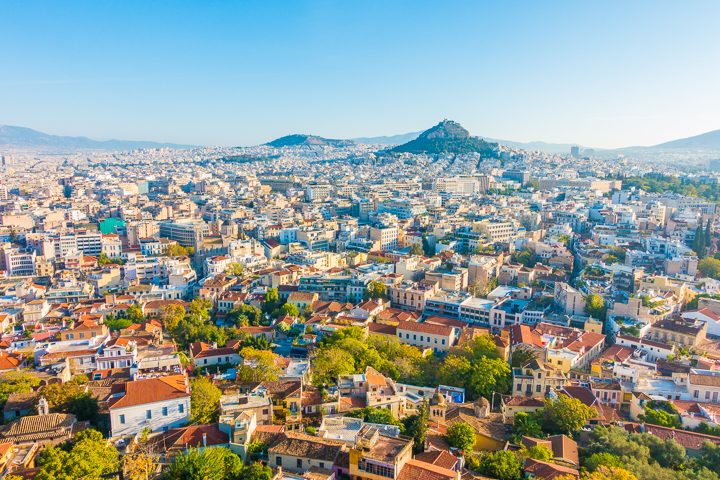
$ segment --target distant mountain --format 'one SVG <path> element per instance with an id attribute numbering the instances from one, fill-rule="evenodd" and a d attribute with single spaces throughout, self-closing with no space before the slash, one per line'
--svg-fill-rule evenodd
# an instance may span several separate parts
<path id="1" fill-rule="evenodd" d="M 362 137 L 350 139 L 356 143 L 372 145 L 382 145 L 391 146 L 403 144 L 416 139 L 422 132 L 413 132 L 388 136 L 368 137 Z"/>
<path id="2" fill-rule="evenodd" d="M 305 146 L 326 146 L 341 147 L 353 144 L 352 140 L 345 140 L 329 139 L 314 135 L 298 134 L 293 134 L 281 137 L 267 143 L 266 145 L 278 148 L 282 147 Z"/>
<path id="3" fill-rule="evenodd" d="M 497 152 L 497 144 L 488 142 L 478 137 L 471 136 L 468 131 L 458 123 L 450 120 L 443 120 L 438 124 L 422 133 L 415 139 L 401 145 L 391 148 L 389 152 L 402 152 L 418 154 L 422 153 L 431 154 L 452 153 L 456 154 L 473 153 L 479 153 L 484 156 L 495 156 Z"/>
<path id="4" fill-rule="evenodd" d="M 705 150 L 720 150 L 720 130 L 716 130 L 690 137 L 665 142 L 648 148 L 668 150 L 671 149 L 677 149 L 688 150 L 692 149 Z"/>
<path id="5" fill-rule="evenodd" d="M 141 148 L 165 148 L 184 149 L 191 148 L 194 146 L 144 141 L 107 140 L 103 141 L 94 140 L 86 137 L 60 136 L 48 134 L 24 127 L 4 125 L 0 125 L 0 147 L 24 148 L 60 151 L 87 150 L 131 150 Z"/>

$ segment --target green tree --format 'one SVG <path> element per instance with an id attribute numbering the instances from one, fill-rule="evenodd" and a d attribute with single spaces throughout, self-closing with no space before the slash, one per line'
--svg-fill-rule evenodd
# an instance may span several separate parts
<path id="1" fill-rule="evenodd" d="M 203 424 L 211 423 L 217 420 L 219 413 L 219 402 L 222 394 L 219 388 L 214 385 L 207 377 L 199 377 L 191 380 L 191 422 Z"/>
<path id="2" fill-rule="evenodd" d="M 143 313 L 142 308 L 139 304 L 134 304 L 129 307 L 125 313 L 124 317 L 130 320 L 134 323 L 140 323 L 144 322 L 145 318 Z"/>
<path id="3" fill-rule="evenodd" d="M 158 467 L 152 456 L 143 451 L 136 451 L 130 454 L 125 454 L 122 458 L 122 467 L 124 474 L 124 478 L 131 480 L 149 480 Z"/>
<path id="4" fill-rule="evenodd" d="M 593 407 L 588 407 L 579 400 L 560 393 L 556 400 L 546 399 L 543 411 L 546 429 L 570 435 L 578 431 L 586 424 L 589 419 L 598 415 L 597 410 Z"/>
<path id="5" fill-rule="evenodd" d="M 287 315 L 294 317 L 299 317 L 300 313 L 296 305 L 288 303 L 287 303 L 282 306 L 281 310 L 282 314 Z"/>
<path id="6" fill-rule="evenodd" d="M 585 468 L 591 472 L 597 470 L 600 466 L 611 467 L 622 467 L 622 462 L 618 456 L 611 453 L 605 452 L 598 452 L 594 453 L 585 459 L 584 464 Z"/>
<path id="7" fill-rule="evenodd" d="M 430 243 L 426 234 L 422 234 L 422 247 L 424 255 L 428 257 L 433 257 L 435 254 L 435 250 L 430 244 Z"/>
<path id="8" fill-rule="evenodd" d="M 552 450 L 548 447 L 544 445 L 536 445 L 527 450 L 528 457 L 536 460 L 545 461 L 550 461 L 554 458 L 554 454 Z"/>
<path id="9" fill-rule="evenodd" d="M 720 464 L 720 446 L 706 440 L 701 447 L 699 455 L 697 459 L 699 465 L 707 468 L 711 470 L 716 470 Z"/>
<path id="10" fill-rule="evenodd" d="M 276 310 L 280 302 L 279 297 L 279 293 L 277 288 L 269 288 L 266 292 L 264 298 L 263 307 L 263 311 L 268 313 Z"/>
<path id="11" fill-rule="evenodd" d="M 456 355 L 448 355 L 440 367 L 437 373 L 438 383 L 444 385 L 453 386 L 461 388 L 465 388 L 468 383 L 472 367 L 470 360 L 462 356 Z"/>
<path id="12" fill-rule="evenodd" d="M 695 238 L 693 244 L 693 249 L 696 253 L 699 258 L 704 258 L 706 250 L 706 241 L 703 228 L 701 222 L 698 222 L 695 233 Z"/>
<path id="13" fill-rule="evenodd" d="M 277 363 L 277 355 L 269 350 L 261 350 L 250 347 L 245 347 L 240 351 L 240 355 L 243 359 L 242 363 L 238 366 L 237 376 L 240 381 L 248 382 L 271 381 L 277 380 L 281 372 L 281 370 Z"/>
<path id="14" fill-rule="evenodd" d="M 111 332 L 116 332 L 124 329 L 128 327 L 134 323 L 133 321 L 128 318 L 109 318 L 104 321 L 104 323 Z"/>
<path id="15" fill-rule="evenodd" d="M 256 326 L 261 325 L 263 321 L 263 314 L 261 309 L 253 305 L 241 304 L 228 313 L 228 319 L 239 326 L 249 326 L 247 325 Z"/>
<path id="16" fill-rule="evenodd" d="M 525 412 L 519 412 L 514 415 L 513 431 L 513 435 L 518 443 L 523 436 L 538 438 L 546 436 L 542 430 L 541 419 L 537 414 L 529 414 Z"/>
<path id="17" fill-rule="evenodd" d="M 385 408 L 366 407 L 361 409 L 355 410 L 345 415 L 348 416 L 361 419 L 366 422 L 379 424 L 403 426 L 403 424 L 397 420 L 395 418 L 390 410 Z"/>
<path id="18" fill-rule="evenodd" d="M 475 444 L 476 438 L 475 430 L 469 424 L 457 422 L 459 423 L 453 423 L 447 430 L 447 439 L 449 444 L 454 447 L 465 453 L 472 452 Z"/>
<path id="19" fill-rule="evenodd" d="M 190 303 L 188 307 L 188 315 L 201 319 L 204 321 L 210 320 L 210 309 L 212 308 L 212 304 L 209 300 L 199 297 L 195 297 Z"/>
<path id="20" fill-rule="evenodd" d="M 485 334 L 474 338 L 461 347 L 454 349 L 452 353 L 456 354 L 460 354 L 472 361 L 478 360 L 484 357 L 491 359 L 495 359 L 500 358 L 495 341 L 490 335 Z"/>
<path id="21" fill-rule="evenodd" d="M 269 350 L 272 348 L 272 344 L 267 338 L 264 334 L 257 336 L 249 336 L 242 341 L 241 344 L 242 347 L 250 347 L 257 350 Z"/>
<path id="22" fill-rule="evenodd" d="M 481 396 L 490 399 L 494 392 L 501 393 L 506 393 L 510 390 L 512 379 L 509 364 L 501 359 L 495 358 L 482 357 L 482 358 L 473 363 L 469 384 L 471 396 L 476 397 Z"/>
<path id="23" fill-rule="evenodd" d="M 62 447 L 54 446 L 49 447 L 41 452 L 38 462 L 39 470 L 35 478 L 39 480 L 72 480 L 77 479 L 98 480 L 105 474 L 116 472 L 119 468 L 118 451 L 108 443 L 101 433 L 91 429 L 86 429 L 75 436 L 72 441 Z"/>
<path id="24" fill-rule="evenodd" d="M 512 255 L 512 260 L 516 263 L 518 263 L 530 268 L 534 266 L 536 262 L 535 255 L 531 250 L 526 249 L 518 251 Z"/>
<path id="25" fill-rule="evenodd" d="M 228 265 L 228 266 L 225 273 L 232 276 L 240 277 L 244 274 L 245 270 L 245 267 L 241 264 L 237 262 L 233 262 Z"/>
<path id="26" fill-rule="evenodd" d="M 313 363 L 313 383 L 316 385 L 335 385 L 339 376 L 355 373 L 355 363 L 354 359 L 350 353 L 337 347 L 321 348 Z"/>
<path id="27" fill-rule="evenodd" d="M 537 355 L 536 352 L 528 348 L 515 348 L 511 356 L 511 366 L 514 368 L 518 368 L 523 366 L 532 360 L 536 358 Z"/>
<path id="28" fill-rule="evenodd" d="M 610 467 L 606 466 L 600 466 L 598 469 L 590 473 L 587 473 L 582 476 L 582 480 L 638 480 L 637 477 L 627 470 L 618 466 L 614 466 Z"/>
<path id="29" fill-rule="evenodd" d="M 186 313 L 185 307 L 181 305 L 177 304 L 170 304 L 164 307 L 162 315 L 163 324 L 166 330 L 172 333 L 177 327 L 180 322 L 184 317 Z"/>
<path id="30" fill-rule="evenodd" d="M 372 299 L 372 300 L 384 298 L 386 297 L 386 288 L 385 284 L 379 281 L 373 280 L 367 286 L 364 293 L 364 299 Z"/>
<path id="31" fill-rule="evenodd" d="M 413 439 L 413 452 L 418 453 L 424 451 L 427 432 L 429 426 L 428 407 L 427 402 L 423 402 L 418 408 L 418 413 L 414 415 L 409 416 L 402 419 L 402 423 L 404 424 L 405 434 Z"/>
<path id="32" fill-rule="evenodd" d="M 604 321 L 606 317 L 606 308 L 605 303 L 603 297 L 597 294 L 591 293 L 586 299 L 585 313 L 594 318 Z"/>
<path id="33" fill-rule="evenodd" d="M 64 384 L 56 383 L 47 384 L 39 389 L 39 394 L 46 399 L 52 412 L 71 413 L 77 416 L 80 421 L 88 421 L 97 425 L 99 408 L 97 400 L 93 397 L 76 381 L 71 381 Z"/>
<path id="34" fill-rule="evenodd" d="M 101 252 L 98 258 L 98 265 L 103 266 L 112 263 L 108 256 L 103 252 Z"/>
<path id="35" fill-rule="evenodd" d="M 698 270 L 703 277 L 708 277 L 714 279 L 720 279 L 720 260 L 711 257 L 707 257 L 700 260 L 698 264 Z"/>
<path id="36" fill-rule="evenodd" d="M 170 244 L 165 250 L 165 255 L 169 257 L 173 257 L 188 256 L 194 253 L 194 247 L 184 247 L 180 245 L 175 243 L 176 244 Z"/>
<path id="37" fill-rule="evenodd" d="M 686 451 L 684 447 L 672 439 L 663 440 L 653 435 L 638 435 L 630 438 L 634 441 L 649 448 L 650 457 L 662 467 L 677 470 L 682 469 L 687 459 Z"/>
<path id="38" fill-rule="evenodd" d="M 200 341 L 207 342 L 214 342 L 222 346 L 227 342 L 227 331 L 210 323 L 210 309 L 212 305 L 209 301 L 198 297 L 191 301 L 187 308 L 187 312 L 174 329 L 170 332 L 175 340 L 182 346 L 186 347 L 191 343 Z"/>
<path id="39" fill-rule="evenodd" d="M 164 470 L 161 479 L 166 480 L 183 480 L 187 479 L 206 480 L 272 480 L 272 474 L 271 469 L 260 464 L 243 465 L 241 458 L 226 448 L 197 449 L 193 448 L 182 454 L 175 457 L 173 462 Z"/>
<path id="40" fill-rule="evenodd" d="M 40 379 L 35 375 L 26 371 L 11 371 L 0 375 L 0 407 L 4 406 L 9 396 L 13 393 L 29 393 L 40 384 Z"/>
<path id="41" fill-rule="evenodd" d="M 424 250 L 421 244 L 415 244 L 411 246 L 410 250 L 410 254 L 413 255 L 420 256 L 424 255 Z"/>
<path id="42" fill-rule="evenodd" d="M 479 457 L 478 469 L 479 473 L 501 480 L 520 480 L 522 475 L 522 464 L 516 455 L 509 451 L 499 450 L 494 452 L 483 452 Z"/>
<path id="43" fill-rule="evenodd" d="M 437 381 L 442 384 L 465 388 L 470 398 L 476 398 L 480 396 L 490 398 L 494 392 L 503 393 L 509 390 L 511 381 L 511 371 L 508 363 L 500 358 L 494 340 L 488 335 L 483 335 L 460 347 L 452 349 L 438 370 Z"/>
<path id="44" fill-rule="evenodd" d="M 644 415 L 639 415 L 640 419 L 647 423 L 672 428 L 679 428 L 683 425 L 679 415 L 660 409 L 655 409 L 647 407 L 646 406 Z"/>

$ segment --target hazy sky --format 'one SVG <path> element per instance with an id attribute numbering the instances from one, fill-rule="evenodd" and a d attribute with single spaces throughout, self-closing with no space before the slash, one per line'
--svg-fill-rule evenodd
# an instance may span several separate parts
<path id="1" fill-rule="evenodd" d="M 252 1 L 61 1 L 3 0 L 0 4 L 0 123 L 26 126 L 54 134 L 206 144 L 251 145 L 288 133 L 312 133 L 330 137 L 374 136 L 422 130 L 445 118 L 458 120 L 475 135 L 523 141 L 577 142 L 587 146 L 609 147 L 656 143 L 720 128 L 720 1 L 480 1 L 422 0 Z"/>

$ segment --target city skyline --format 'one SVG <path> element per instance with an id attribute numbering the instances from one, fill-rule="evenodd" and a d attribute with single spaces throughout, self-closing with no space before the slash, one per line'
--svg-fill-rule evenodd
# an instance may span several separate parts
<path id="1" fill-rule="evenodd" d="M 0 56 L 5 72 L 0 82 L 1 124 L 24 126 L 57 135 L 81 135 L 98 139 L 117 138 L 206 145 L 256 145 L 289 133 L 307 133 L 333 138 L 391 135 L 423 130 L 445 117 L 461 122 L 472 134 L 511 140 L 572 143 L 601 148 L 649 145 L 718 129 L 714 114 L 720 106 L 720 95 L 714 87 L 720 79 L 720 69 L 706 46 L 717 44 L 720 34 L 711 27 L 719 6 L 709 1 L 678 5 L 668 2 L 609 3 L 597 6 L 562 3 L 540 6 L 525 2 L 498 5 L 452 2 L 440 9 L 428 2 L 341 4 L 331 2 L 267 5 L 261 2 L 169 5 L 18 2 L 7 2 L 0 6 L 0 37 L 8 47 Z"/>

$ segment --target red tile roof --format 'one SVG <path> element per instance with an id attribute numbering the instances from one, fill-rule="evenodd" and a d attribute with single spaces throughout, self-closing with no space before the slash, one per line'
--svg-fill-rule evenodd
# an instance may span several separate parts
<path id="1" fill-rule="evenodd" d="M 624 427 L 628 432 L 637 433 L 645 432 L 656 436 L 663 440 L 674 440 L 684 447 L 689 450 L 699 450 L 706 441 L 720 445 L 720 437 L 684 430 L 671 428 L 648 424 L 643 425 L 630 422 L 626 422 Z"/>
<path id="2" fill-rule="evenodd" d="M 109 409 L 121 408 L 169 400 L 189 397 L 190 395 L 186 377 L 183 375 L 173 375 L 169 376 L 137 380 L 118 385 L 114 393 L 124 393 L 124 396 L 116 397 L 111 399 Z"/>

